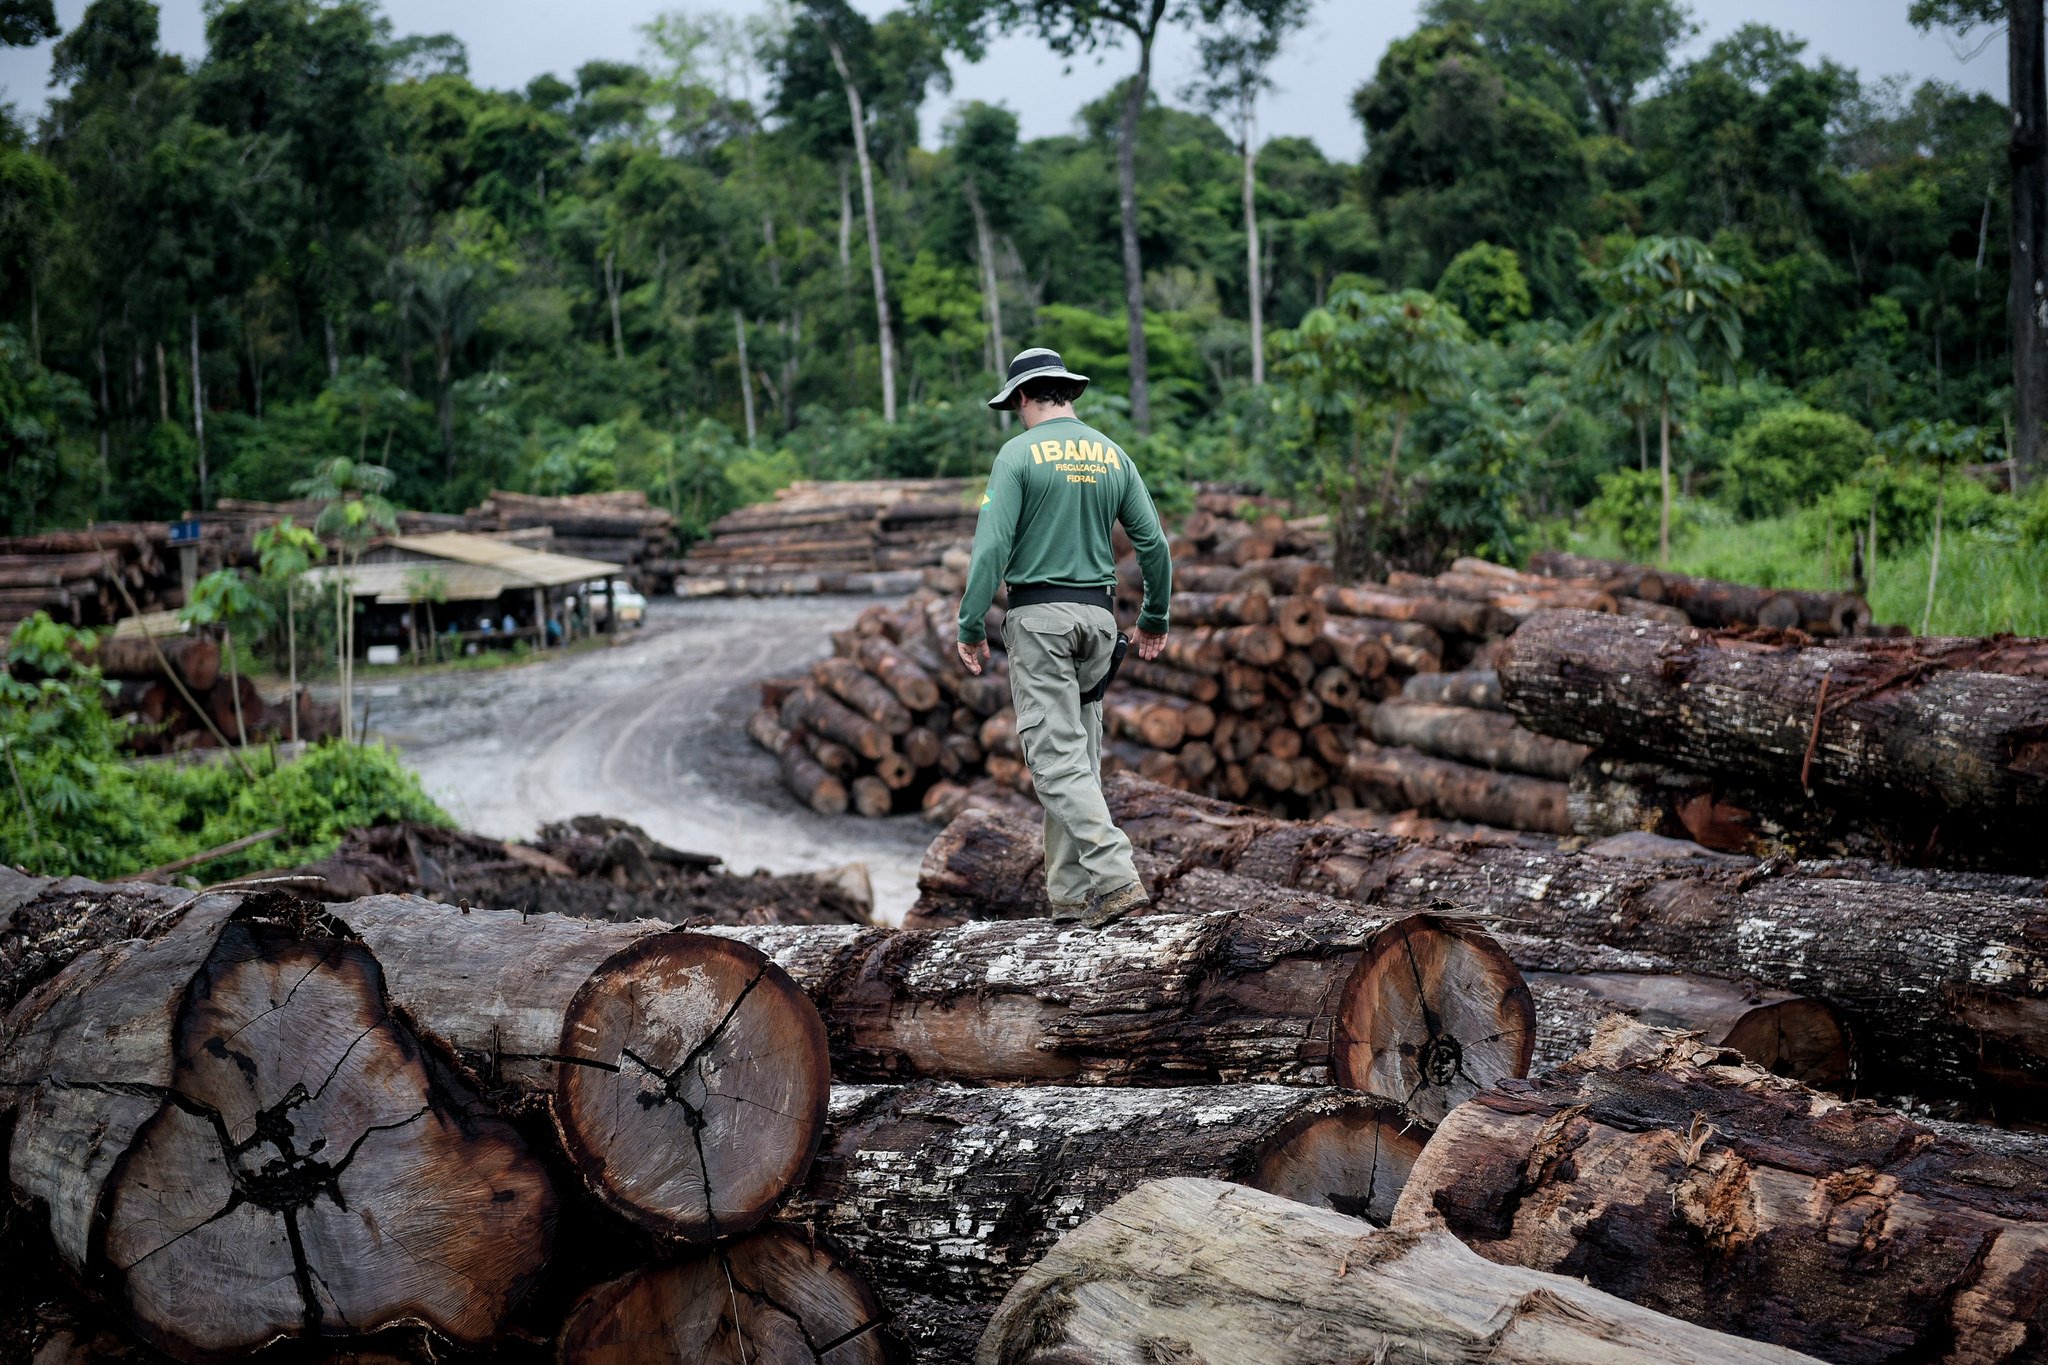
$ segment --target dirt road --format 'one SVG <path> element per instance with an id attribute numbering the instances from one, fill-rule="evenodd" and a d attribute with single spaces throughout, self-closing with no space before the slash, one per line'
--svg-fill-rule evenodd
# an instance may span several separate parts
<path id="1" fill-rule="evenodd" d="M 879 820 L 820 817 L 789 798 L 776 780 L 774 764 L 742 732 L 760 678 L 802 671 L 830 650 L 827 632 L 850 624 L 867 599 L 830 597 L 755 601 L 651 602 L 643 639 L 613 649 L 501 671 L 436 676 L 368 685 L 371 729 L 396 745 L 421 775 L 428 791 L 463 826 L 497 838 L 529 837 L 540 823 L 588 812 L 628 819 L 671 846 L 719 855 L 733 870 L 811 871 L 857 861 L 868 866 L 882 918 L 897 921 L 915 897 L 916 867 L 933 831 L 915 814 Z"/>

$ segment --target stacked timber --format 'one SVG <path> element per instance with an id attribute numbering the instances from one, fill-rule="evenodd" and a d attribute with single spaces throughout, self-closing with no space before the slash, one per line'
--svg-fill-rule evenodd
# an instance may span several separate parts
<path id="1" fill-rule="evenodd" d="M 1603 592 L 1621 600 L 1643 605 L 1622 608 L 1626 614 L 1669 620 L 1669 615 L 1648 609 L 1657 606 L 1680 613 L 1686 623 L 1709 627 L 1750 626 L 1800 631 L 1817 639 L 1893 633 L 1875 626 L 1868 602 L 1854 592 L 1817 592 L 1771 589 L 1679 574 L 1622 562 L 1547 550 L 1531 557 L 1532 575 L 1519 576 L 1522 580 L 1556 585 L 1562 582 Z"/>
<path id="2" fill-rule="evenodd" d="M 1855 863 L 1786 865 L 1736 857 L 1660 858 L 1594 848 L 1570 852 L 1474 842 L 1418 842 L 1346 826 L 1290 822 L 1119 775 L 1106 785 L 1112 815 L 1132 839 L 1159 906 L 1172 909 L 1175 883 L 1197 869 L 1368 904 L 1377 912 L 1412 912 L 1477 922 L 1524 972 L 1556 974 L 1537 981 L 1537 1053 L 1555 1056 L 1586 1029 L 1568 991 L 1605 998 L 1646 1019 L 1681 1024 L 1721 1041 L 1768 1035 L 1779 1052 L 1768 1059 L 1823 1084 L 1848 1072 L 1841 1053 L 1854 1039 L 1853 1077 L 1867 1092 L 1946 1098 L 2007 1119 L 2048 1115 L 2048 1041 L 2038 1022 L 2048 1003 L 2048 904 L 2038 880 Z M 927 853 L 911 923 L 1045 916 L 1040 826 L 1015 816 L 973 811 L 946 828 Z M 1823 1008 L 1772 1008 L 1765 1027 L 1742 1028 L 1747 1009 L 1788 1004 L 1798 996 Z M 1543 1029 L 1581 1031 L 1548 1045 Z M 1671 980 L 1616 982 L 1614 975 Z M 1563 988 L 1546 1006 L 1544 986 Z"/>
<path id="3" fill-rule="evenodd" d="M 1913 1358 L 1981 1362 L 2035 1360 L 2048 1333 L 2048 1165 L 1962 1141 L 1866 1103 L 1843 1103 L 1684 1035 L 1614 1021 L 1588 1052 L 1538 1080 L 1502 1083 L 1453 1112 L 1436 1132 L 1411 1174 L 1395 1218 L 1396 1229 L 1447 1230 L 1492 1263 L 1567 1275 L 1659 1313 L 1856 1365 Z"/>
<path id="4" fill-rule="evenodd" d="M 2037 836 L 2048 809 L 2048 642 L 2005 639 L 1808 639 L 1804 634 L 1764 637 L 1559 610 L 1539 614 L 1522 627 L 1500 653 L 1503 702 L 1530 729 L 1596 748 L 1570 778 L 1569 810 L 1574 831 L 1594 838 L 1633 830 L 1689 839 L 1716 850 L 1772 856 L 1849 856 L 2023 873 L 2048 872 L 2048 846 Z"/>
<path id="5" fill-rule="evenodd" d="M 9 1265 L 41 1253 L 75 1278 L 41 1283 L 28 1348 L 119 1327 L 177 1360 L 240 1359 L 283 1338 L 304 1338 L 323 1360 L 366 1348 L 411 1361 L 526 1353 L 570 1324 L 564 1359 L 620 1359 L 614 1337 L 649 1312 L 667 1313 L 675 1359 L 713 1359 L 720 1332 L 776 1332 L 732 1302 L 736 1282 L 788 1294 L 803 1307 L 777 1310 L 849 1339 L 883 1326 L 872 1294 L 850 1268 L 765 1218 L 805 1183 L 824 1130 L 831 1083 L 824 1026 L 801 988 L 750 945 L 649 922 L 626 924 L 461 908 L 395 895 L 324 907 L 282 895 L 45 881 L 0 872 L 0 1117 L 9 1136 L 8 1178 L 24 1212 L 5 1226 Z M 713 1274 L 697 1286 L 659 1278 L 709 1263 Z M 789 1359 L 743 1340 L 750 1361 Z M 118 1341 L 90 1359 L 127 1359 Z"/>
<path id="6" fill-rule="evenodd" d="M 10 635 L 17 624 L 40 611 L 63 623 L 80 627 L 106 626 L 136 611 L 169 610 L 185 605 L 180 551 L 171 546 L 172 525 L 166 522 L 104 523 L 90 529 L 54 531 L 0 539 L 0 638 Z M 225 529 L 207 527 L 195 548 L 199 576 L 233 562 L 231 536 Z"/>
<path id="7" fill-rule="evenodd" d="M 692 546 L 682 561 L 679 591 L 688 596 L 846 592 L 869 594 L 914 592 L 951 552 L 973 539 L 978 479 L 928 479 L 829 482 L 801 481 L 778 491 L 771 502 L 740 509 L 714 522 L 709 539 Z"/>
<path id="8" fill-rule="evenodd" d="M 460 526 L 450 528 L 482 533 L 509 533 L 545 529 L 549 538 L 538 547 L 554 553 L 624 565 L 626 575 L 642 593 L 666 592 L 674 582 L 674 519 L 669 510 L 652 505 L 643 491 L 630 490 L 551 497 L 498 490 L 462 516 Z"/>

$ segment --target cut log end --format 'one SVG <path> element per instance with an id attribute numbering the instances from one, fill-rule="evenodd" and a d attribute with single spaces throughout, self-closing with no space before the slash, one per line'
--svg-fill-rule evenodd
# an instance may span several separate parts
<path id="1" fill-rule="evenodd" d="M 682 1365 L 880 1365 L 888 1358 L 879 1328 L 885 1315 L 865 1283 L 825 1249 L 783 1227 L 769 1227 L 678 1264 L 639 1272 L 589 1291 L 571 1313 L 558 1343 L 560 1365 Z"/>
<path id="2" fill-rule="evenodd" d="M 1719 1041 L 1768 1072 L 1800 1081 L 1817 1089 L 1839 1091 L 1847 1085 L 1854 1072 L 1852 1043 L 1839 1015 L 1826 1004 L 1805 997 L 1759 1005 L 1745 1015 Z"/>
<path id="3" fill-rule="evenodd" d="M 732 1236 L 757 1225 L 784 1191 L 802 1180 L 822 1135 L 830 1086 L 827 1036 L 816 1008 L 781 968 L 747 945 L 703 935 L 661 934 L 641 939 L 614 956 L 580 990 L 564 1016 L 556 1115 L 566 1145 L 591 1190 L 619 1212 L 660 1234 L 693 1241 Z"/>
<path id="4" fill-rule="evenodd" d="M 1389 1105 L 1383 1112 L 1360 1107 L 1329 1114 L 1303 1116 L 1287 1126 L 1260 1157 L 1249 1183 L 1257 1189 L 1386 1225 L 1429 1136 L 1429 1131 Z"/>
<path id="5" fill-rule="evenodd" d="M 1332 1067 L 1337 1084 L 1391 1099 L 1422 1121 L 1435 1124 L 1462 1101 L 1504 1079 L 1526 1076 L 1533 1056 L 1536 1020 L 1530 991 L 1512 962 L 1494 939 L 1470 926 L 1426 914 L 1399 920 L 1380 933 L 1364 954 L 1344 989 Z"/>
<path id="6" fill-rule="evenodd" d="M 556 1201 L 546 1173 L 507 1124 L 473 1112 L 386 1004 L 381 971 L 364 946 L 336 938 L 307 938 L 268 920 L 228 925 L 187 994 L 175 1032 L 172 1092 L 117 1163 L 108 1181 L 96 1259 L 108 1268 L 141 1335 L 178 1358 L 209 1358 L 251 1350 L 281 1337 L 350 1334 L 415 1321 L 463 1344 L 488 1341 L 542 1268 L 552 1237 Z"/>

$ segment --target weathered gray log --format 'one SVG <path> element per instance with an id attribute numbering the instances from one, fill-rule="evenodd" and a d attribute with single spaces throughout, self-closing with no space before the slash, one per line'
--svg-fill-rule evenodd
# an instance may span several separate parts
<path id="1" fill-rule="evenodd" d="M 1608 590 L 1676 606 L 1698 625 L 1714 627 L 1745 625 L 1801 630 L 1812 636 L 1854 636 L 1862 633 L 1873 619 L 1868 603 L 1857 594 L 1773 589 L 1647 569 L 1640 565 L 1555 552 L 1540 552 L 1532 558 L 1532 568 L 1546 576 L 1600 581 Z"/>
<path id="2" fill-rule="evenodd" d="M 784 1216 L 823 1230 L 856 1256 L 920 1361 L 949 1364 L 970 1358 L 984 1322 L 1012 1283 L 1066 1232 L 1143 1181 L 1165 1175 L 1197 1175 L 1244 1182 L 1302 1202 L 1385 1220 L 1426 1134 L 1390 1104 L 1341 1091 L 1263 1086 L 1138 1090 L 1041 1087 L 986 1089 L 925 1084 L 909 1087 L 841 1087 L 834 1090 L 831 1131 L 808 1185 L 784 1207 Z"/>
<path id="3" fill-rule="evenodd" d="M 1403 683 L 1402 696 L 1412 702 L 1495 711 L 1504 711 L 1498 673 L 1490 669 L 1416 674 Z"/>
<path id="4" fill-rule="evenodd" d="M 813 996 L 833 1044 L 833 1075 L 840 1080 L 936 1078 L 966 1082 L 1161 1085 L 1247 1081 L 1343 1085 L 1392 1099 L 1429 1122 L 1497 1078 L 1527 1073 L 1534 1017 L 1518 972 L 1488 936 L 1431 915 L 1389 918 L 1316 896 L 1196 869 L 1163 889 L 1158 911 L 1098 931 L 1036 919 L 976 923 L 934 932 L 891 932 L 836 926 L 721 927 L 704 930 L 750 944 L 778 963 Z"/>
<path id="5" fill-rule="evenodd" d="M 591 1289 L 578 1300 L 561 1332 L 556 1359 L 564 1365 L 883 1365 L 890 1357 L 883 1335 L 884 1311 L 861 1276 L 803 1230 L 771 1225 L 671 1264 L 645 1268 Z"/>
<path id="6" fill-rule="evenodd" d="M 1193 1177 L 1147 1182 L 1070 1234 L 1015 1284 L 992 1319 L 975 1357 L 976 1365 L 1070 1365 L 1081 1361 L 1134 1365 L 1170 1360 L 1191 1365 L 1264 1365 L 1282 1358 L 1294 1365 L 1440 1365 L 1453 1360 L 1511 1365 L 1792 1365 L 1812 1358 L 1666 1318 L 1570 1278 L 1488 1263 L 1438 1229 L 1378 1230 L 1365 1222 L 1235 1185 Z"/>
<path id="7" fill-rule="evenodd" d="M 757 1224 L 788 1188 L 801 1180 L 822 1130 L 830 1063 L 824 1028 L 809 1000 L 779 967 L 742 943 L 645 921 L 614 923 L 516 911 L 460 910 L 411 897 L 381 895 L 334 908 L 384 964 L 394 1002 L 485 1076 L 544 1099 L 569 1160 L 594 1196 L 660 1236 L 695 1241 L 733 1235 Z"/>
<path id="8" fill-rule="evenodd" d="M 1954 670 L 1905 652 L 1853 647 L 1770 645 L 1626 618 L 1578 612 L 1543 612 L 1531 618 L 1505 645 L 1499 662 L 1504 697 L 1513 712 L 1541 733 L 1619 750 L 1687 770 L 1825 792 L 1849 804 L 1918 803 L 1951 812 L 1957 820 L 2011 821 L 2048 809 L 2048 679 Z"/>
<path id="9" fill-rule="evenodd" d="M 1360 739 L 1347 756 L 1340 779 L 1362 798 L 1391 810 L 1413 809 L 1425 815 L 1476 822 L 1501 828 L 1562 835 L 1571 833 L 1565 783 L 1486 768 L 1425 754 L 1410 748 L 1380 746 Z"/>
<path id="10" fill-rule="evenodd" d="M 207 895 L 173 908 L 148 933 L 84 953 L 22 1000 L 9 1015 L 0 1061 L 0 1098 L 15 1112 L 8 1170 L 18 1197 L 45 1210 L 57 1252 L 88 1283 L 102 1289 L 145 1341 L 183 1360 L 247 1353 L 280 1338 L 346 1335 L 410 1321 L 473 1347 L 490 1342 L 545 1264 L 552 1240 L 556 1198 L 538 1158 L 423 1045 L 387 996 L 380 967 L 365 948 L 318 908 L 273 897 Z"/>
<path id="11" fill-rule="evenodd" d="M 1396 1219 L 1403 1226 L 1442 1224 L 1487 1259 L 1575 1276 L 1660 1312 L 1852 1363 L 1926 1359 L 1997 1362 L 2037 1359 L 2048 1328 L 2048 1167 L 1974 1151 L 1871 1104 L 1845 1104 L 1684 1036 L 1617 1021 L 1580 1058 L 1546 1076 L 1484 1093 L 1445 1120 L 1415 1170 Z"/>

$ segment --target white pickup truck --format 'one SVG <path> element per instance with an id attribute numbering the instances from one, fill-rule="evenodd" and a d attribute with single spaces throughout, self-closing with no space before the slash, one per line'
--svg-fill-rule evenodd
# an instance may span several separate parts
<path id="1" fill-rule="evenodd" d="M 590 599 L 593 620 L 601 624 L 606 618 L 609 604 L 616 604 L 619 622 L 643 627 L 647 600 L 625 580 L 612 580 L 609 585 L 609 596 L 593 590 Z"/>

